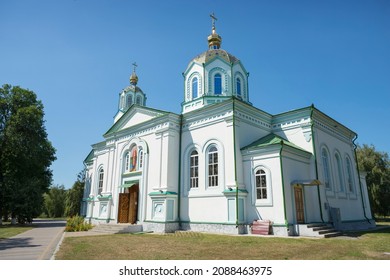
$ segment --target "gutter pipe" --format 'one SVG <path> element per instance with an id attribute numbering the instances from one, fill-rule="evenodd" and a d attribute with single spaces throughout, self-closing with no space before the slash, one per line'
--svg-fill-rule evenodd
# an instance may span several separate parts
<path id="1" fill-rule="evenodd" d="M 287 217 L 286 203 L 285 194 L 285 185 L 284 178 L 283 165 L 282 154 L 284 146 L 284 142 L 282 139 L 281 144 L 281 146 L 279 154 L 280 162 L 281 173 L 282 187 L 283 202 L 284 208 L 284 217 L 285 225 L 288 226 Z"/>
<path id="2" fill-rule="evenodd" d="M 358 175 L 359 185 L 361 195 L 361 199 L 363 207 L 364 216 L 367 221 L 367 222 L 371 224 L 370 220 L 369 219 L 366 214 L 365 206 L 363 196 L 362 185 L 361 181 L 360 174 L 359 166 L 357 156 L 357 145 L 355 143 L 358 137 L 357 133 L 352 141 L 354 146 L 354 150 L 356 166 Z"/>
<path id="3" fill-rule="evenodd" d="M 311 106 L 311 112 L 310 116 L 311 126 L 312 140 L 313 152 L 315 163 L 315 174 L 317 182 L 319 179 L 318 172 L 318 168 L 317 155 L 315 142 L 314 125 L 313 116 L 314 110 L 315 108 L 313 103 Z M 322 208 L 322 205 L 320 191 L 320 187 L 321 186 L 317 185 L 317 189 L 319 206 L 321 221 L 324 223 Z"/>

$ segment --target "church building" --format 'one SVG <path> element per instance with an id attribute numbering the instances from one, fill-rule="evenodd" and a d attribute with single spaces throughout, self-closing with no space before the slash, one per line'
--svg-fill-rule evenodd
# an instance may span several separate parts
<path id="1" fill-rule="evenodd" d="M 84 162 L 87 171 L 82 213 L 92 224 L 138 224 L 144 231 L 165 232 L 184 230 L 241 234 L 250 233 L 253 221 L 266 220 L 270 222 L 271 234 L 284 236 L 293 235 L 306 235 L 305 224 L 330 224 L 340 230 L 376 227 L 370 208 L 364 174 L 359 173 L 355 154 L 357 134 L 313 106 L 273 115 L 253 106 L 250 100 L 247 70 L 239 59 L 221 48 L 222 38 L 216 32 L 215 19 L 212 15 L 212 30 L 208 38 L 208 49 L 191 60 L 183 73 L 184 90 L 180 114 L 147 107 L 145 94 L 138 85 L 138 79 L 135 69 L 130 77 L 130 84 L 119 93 L 119 102 L 113 125 L 105 133 L 101 142 L 92 145 L 92 149 Z"/>

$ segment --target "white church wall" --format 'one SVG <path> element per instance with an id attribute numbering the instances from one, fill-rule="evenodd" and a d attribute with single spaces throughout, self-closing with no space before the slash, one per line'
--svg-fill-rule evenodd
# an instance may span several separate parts
<path id="1" fill-rule="evenodd" d="M 282 187 L 282 180 L 279 155 L 279 150 L 275 150 L 266 154 L 258 154 L 250 156 L 246 155 L 244 157 L 245 183 L 248 191 L 247 203 L 246 204 L 247 222 L 251 223 L 254 220 L 260 219 L 269 220 L 278 225 L 285 224 L 284 217 L 284 211 Z M 268 171 L 267 184 L 270 184 L 270 191 L 267 193 L 271 196 L 265 203 L 256 199 L 255 174 L 254 176 L 255 169 L 260 167 Z"/>
<path id="2" fill-rule="evenodd" d="M 225 120 L 221 120 L 208 126 L 204 126 L 197 128 L 191 128 L 191 130 L 183 131 L 182 140 L 182 151 L 187 151 L 187 154 L 183 153 L 182 161 L 184 166 L 187 166 L 183 173 L 184 174 L 182 183 L 185 189 L 190 192 L 193 190 L 189 190 L 188 170 L 189 158 L 189 152 L 192 147 L 197 149 L 199 157 L 199 187 L 195 192 L 200 193 L 220 194 L 224 189 L 227 182 L 234 183 L 234 174 L 232 166 L 233 142 L 232 127 L 228 128 Z M 218 156 L 219 160 L 218 164 L 219 176 L 218 187 L 207 188 L 207 155 L 209 147 L 213 145 L 216 146 L 218 150 Z"/>
<path id="3" fill-rule="evenodd" d="M 189 203 L 188 204 L 188 220 L 186 221 L 202 223 L 206 222 L 213 223 L 225 223 L 228 221 L 227 212 L 227 199 L 221 193 L 219 196 L 215 196 L 191 197 L 188 198 Z"/>
<path id="4" fill-rule="evenodd" d="M 276 129 L 274 128 L 273 132 L 278 135 L 286 139 L 290 142 L 296 145 L 302 149 L 309 152 L 313 152 L 311 129 L 309 121 L 303 117 L 296 120 L 286 121 L 286 123 L 281 123 Z"/>
<path id="5" fill-rule="evenodd" d="M 323 194 L 324 216 L 327 220 L 331 219 L 330 214 L 330 208 L 340 208 L 341 221 L 356 221 L 365 219 L 365 215 L 363 206 L 363 202 L 365 199 L 361 192 L 354 153 L 353 148 L 352 141 L 335 132 L 331 133 L 326 127 L 320 127 L 315 130 L 318 141 L 317 155 L 318 159 L 319 172 L 320 180 L 324 181 L 324 166 L 322 158 L 322 149 L 327 149 L 329 160 L 330 190 L 324 188 Z M 353 191 L 350 191 L 348 185 L 348 173 L 346 163 L 346 158 L 350 158 L 351 167 Z M 337 163 L 335 156 L 337 152 L 341 159 L 341 173 L 343 185 L 341 185 Z"/>
<path id="6" fill-rule="evenodd" d="M 303 157 L 296 154 L 288 151 L 283 151 L 283 167 L 284 189 L 285 202 L 286 212 L 286 219 L 289 224 L 297 224 L 294 192 L 293 185 L 292 183 L 295 181 L 305 181 L 310 179 L 310 160 L 307 156 Z M 308 213 L 318 212 L 315 203 L 310 203 L 306 205 L 307 198 L 304 192 L 305 214 Z"/>

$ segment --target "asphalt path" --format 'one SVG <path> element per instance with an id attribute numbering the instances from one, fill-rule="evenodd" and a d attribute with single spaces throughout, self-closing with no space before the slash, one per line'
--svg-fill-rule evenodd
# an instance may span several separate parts
<path id="1" fill-rule="evenodd" d="M 10 238 L 4 239 L 0 239 L 0 260 L 50 260 L 52 257 L 58 245 L 62 238 L 65 229 L 66 221 L 48 220 L 34 220 L 32 224 L 35 228 Z"/>

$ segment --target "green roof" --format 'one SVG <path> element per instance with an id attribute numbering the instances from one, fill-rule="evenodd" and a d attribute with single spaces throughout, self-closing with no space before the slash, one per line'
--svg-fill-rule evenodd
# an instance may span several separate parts
<path id="1" fill-rule="evenodd" d="M 296 149 L 306 152 L 309 152 L 279 136 L 275 134 L 271 133 L 263 137 L 244 147 L 240 150 L 250 150 L 259 149 L 274 145 L 282 145 L 282 144 L 290 147 Z"/>
<path id="2" fill-rule="evenodd" d="M 156 192 L 151 192 L 150 191 L 149 196 L 153 196 L 168 195 L 177 195 L 177 193 L 176 192 L 168 191 L 154 191 Z"/>
<path id="3" fill-rule="evenodd" d="M 85 159 L 84 162 L 86 164 L 92 161 L 94 157 L 94 151 L 93 148 Z"/>

